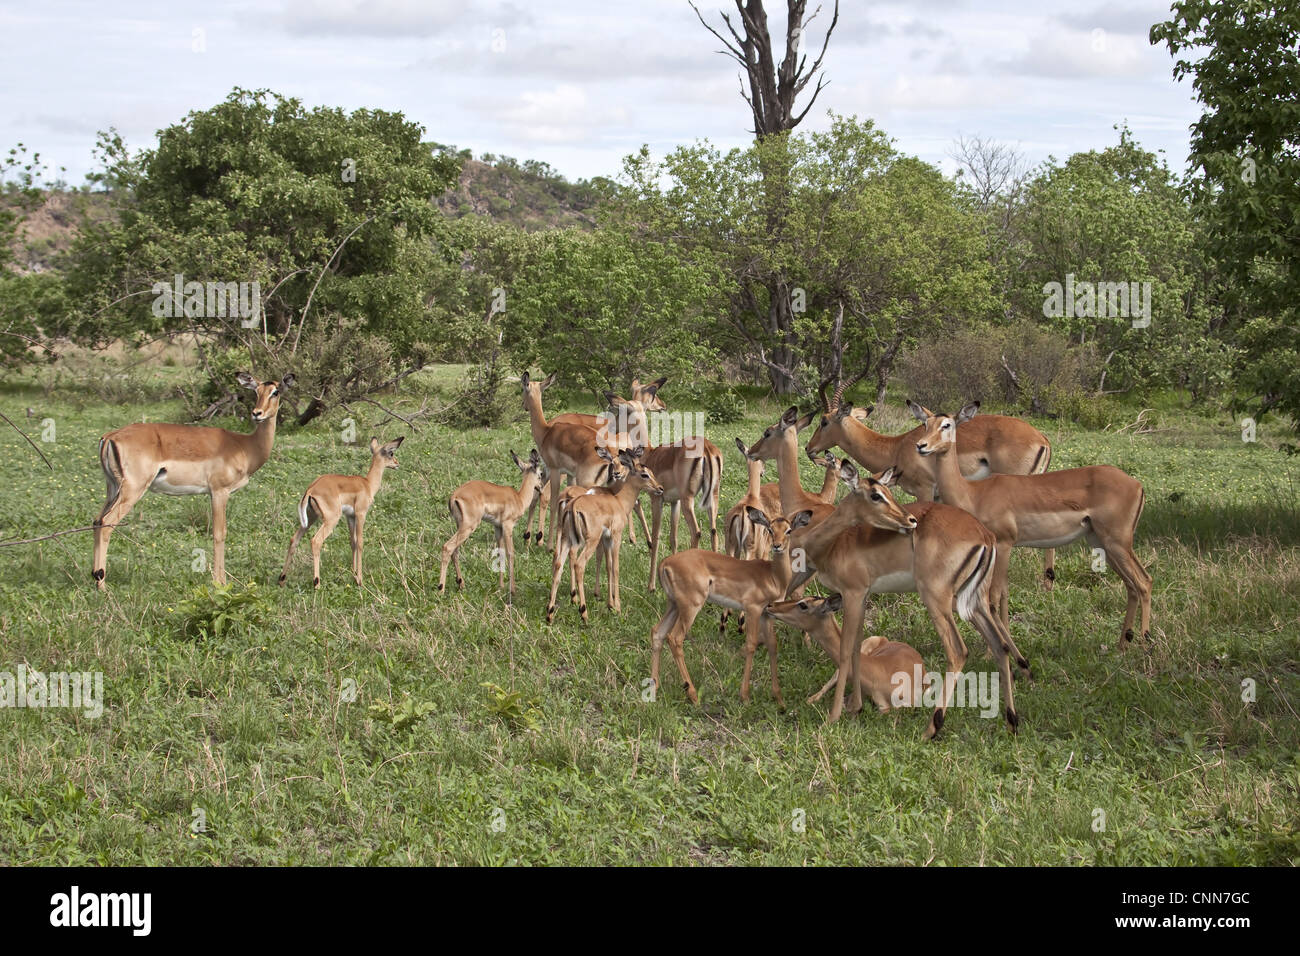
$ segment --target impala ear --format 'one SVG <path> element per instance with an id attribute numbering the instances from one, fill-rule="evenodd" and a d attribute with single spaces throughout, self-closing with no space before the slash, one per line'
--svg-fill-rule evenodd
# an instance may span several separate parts
<path id="1" fill-rule="evenodd" d="M 740 438 L 735 438 L 735 443 L 742 456 L 743 457 L 748 458 L 748 452 L 747 448 Z"/>
<path id="2" fill-rule="evenodd" d="M 376 436 L 371 436 L 369 443 L 370 450 L 372 451 L 372 454 L 378 451 L 380 444 Z"/>
<path id="3" fill-rule="evenodd" d="M 516 466 L 522 470 L 525 470 L 527 466 L 524 463 L 514 451 L 510 449 L 509 453 Z"/>
<path id="4" fill-rule="evenodd" d="M 383 445 L 380 450 L 385 456 L 392 457 L 405 439 L 405 436 L 399 436 L 398 438 Z"/>
<path id="5" fill-rule="evenodd" d="M 596 448 L 597 456 L 603 460 L 611 462 L 614 460 L 607 448 L 599 444 Z"/>
<path id="6" fill-rule="evenodd" d="M 768 528 L 770 531 L 771 526 L 765 513 L 758 509 L 751 506 L 746 506 L 746 512 L 747 516 L 752 523 Z"/>
<path id="7" fill-rule="evenodd" d="M 812 509 L 805 509 L 793 515 L 789 522 L 791 531 L 795 530 L 808 524 L 812 517 Z"/>
<path id="8" fill-rule="evenodd" d="M 287 373 L 280 381 L 279 386 L 281 390 L 291 388 L 296 384 L 296 376 L 292 373 Z"/>
<path id="9" fill-rule="evenodd" d="M 239 385 L 247 389 L 256 390 L 260 384 L 258 380 L 248 372 L 240 372 L 236 376 L 236 380 Z"/>
<path id="10" fill-rule="evenodd" d="M 909 410 L 916 418 L 922 422 L 927 421 L 931 415 L 928 409 L 909 398 L 906 401 L 906 405 Z"/>
<path id="11" fill-rule="evenodd" d="M 865 422 L 873 410 L 873 406 L 859 407 L 850 407 L 850 409 L 847 414 L 858 421 Z"/>
<path id="12" fill-rule="evenodd" d="M 954 417 L 955 423 L 959 425 L 972 419 L 979 413 L 980 407 L 980 402 L 974 401 L 962 407 Z"/>
<path id="13" fill-rule="evenodd" d="M 530 455 L 529 460 L 535 467 L 541 463 L 541 458 L 537 448 L 530 449 Z"/>
<path id="14" fill-rule="evenodd" d="M 795 430 L 799 431 L 807 427 L 813 420 L 816 415 L 816 411 L 812 411 L 797 419 L 795 423 Z"/>
<path id="15" fill-rule="evenodd" d="M 850 489 L 856 490 L 859 484 L 859 477 L 857 469 L 849 459 L 845 458 L 840 462 L 840 477 Z"/>
<path id="16" fill-rule="evenodd" d="M 896 467 L 891 467 L 882 472 L 876 480 L 881 484 L 887 487 L 891 487 L 897 484 L 899 476 Z"/>
<path id="17" fill-rule="evenodd" d="M 837 613 L 842 610 L 843 604 L 842 594 L 837 593 L 829 596 L 823 601 L 818 609 L 819 613 Z"/>
<path id="18" fill-rule="evenodd" d="M 553 372 L 542 381 L 540 386 L 542 390 L 548 389 L 555 381 L 558 375 L 558 372 Z"/>

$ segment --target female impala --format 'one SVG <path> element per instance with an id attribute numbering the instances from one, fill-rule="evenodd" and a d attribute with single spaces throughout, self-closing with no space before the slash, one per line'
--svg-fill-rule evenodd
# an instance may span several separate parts
<path id="1" fill-rule="evenodd" d="M 793 545 L 802 548 L 809 565 L 824 584 L 842 594 L 845 614 L 840 645 L 836 690 L 828 721 L 836 721 L 841 714 L 846 683 L 852 677 L 851 712 L 861 709 L 860 652 L 866 607 L 870 594 L 918 592 L 944 645 L 948 666 L 942 698 L 924 735 L 932 739 L 943 726 L 946 710 L 969 652 L 953 620 L 953 608 L 984 637 L 999 667 L 1006 696 L 1006 720 L 1013 733 L 1018 728 L 1008 658 L 1009 653 L 1026 675 L 1030 667 L 990 607 L 991 570 L 998 550 L 993 535 L 965 510 L 939 502 L 917 502 L 900 509 L 886 487 L 894 478 L 892 470 L 860 482 L 856 468 L 846 460 L 841 464 L 841 477 L 851 491 L 821 524 L 802 530 Z"/>
<path id="2" fill-rule="evenodd" d="M 915 447 L 921 433 L 920 427 L 901 435 L 889 436 L 876 432 L 864 423 L 871 408 L 861 409 L 843 401 L 844 393 L 865 374 L 865 368 L 856 377 L 838 384 L 829 400 L 825 391 L 830 380 L 823 381 L 818 388 L 823 410 L 818 425 L 806 447 L 810 456 L 838 446 L 864 467 L 875 473 L 894 467 L 898 486 L 921 501 L 936 500 L 936 490 L 927 477 Z M 1028 475 L 1046 473 L 1051 461 L 1051 444 L 1042 433 L 1023 420 L 1008 416 L 980 415 L 970 419 L 957 431 L 958 463 L 962 474 L 974 481 L 992 474 Z M 1050 590 L 1055 579 L 1053 551 L 1044 552 L 1044 587 Z"/>
<path id="3" fill-rule="evenodd" d="M 464 584 L 459 557 L 459 549 L 482 522 L 486 521 L 496 529 L 496 557 L 499 562 L 503 550 L 509 573 L 508 602 L 512 602 L 515 591 L 513 527 L 537 494 L 544 476 L 543 464 L 537 450 L 533 449 L 528 460 L 524 462 L 511 450 L 511 458 L 523 474 L 520 489 L 476 480 L 464 483 L 450 496 L 448 506 L 457 529 L 442 548 L 439 584 L 439 592 L 445 591 L 448 564 L 454 559 L 457 587 L 463 589 Z M 503 587 L 506 568 L 499 566 L 499 587 Z"/>
<path id="4" fill-rule="evenodd" d="M 211 501 L 214 550 L 212 569 L 213 582 L 225 584 L 226 504 L 231 493 L 243 487 L 271 455 L 281 393 L 295 382 L 291 373 L 279 381 L 260 382 L 244 371 L 236 377 L 238 384 L 257 393 L 251 417 L 255 427 L 251 435 L 218 428 L 168 424 L 132 424 L 111 432 L 102 437 L 98 453 L 107 484 L 107 502 L 94 523 L 94 550 L 92 575 L 99 589 L 105 588 L 107 550 L 111 534 L 145 493 L 150 490 L 169 495 L 208 494 Z"/>
<path id="5" fill-rule="evenodd" d="M 710 550 L 717 550 L 717 521 L 723 459 L 718 447 L 701 436 L 693 436 L 673 443 L 651 447 L 645 407 L 639 402 L 623 399 L 607 392 L 606 397 L 610 404 L 609 411 L 625 424 L 627 433 L 639 443 L 645 443 L 644 463 L 655 473 L 663 488 L 663 494 L 651 499 L 652 525 L 650 533 L 650 571 L 649 590 L 655 590 L 663 504 L 670 505 L 669 551 L 675 551 L 678 518 L 684 503 L 687 522 L 691 530 L 691 548 L 698 547 L 702 531 L 695 510 L 697 500 L 705 506 L 710 534 Z"/>
<path id="6" fill-rule="evenodd" d="M 313 566 L 313 586 L 320 587 L 320 556 L 323 543 L 332 533 L 341 517 L 346 517 L 349 525 L 352 550 L 352 572 L 357 585 L 362 584 L 362 554 L 365 517 L 380 487 L 384 470 L 398 467 L 396 452 L 404 440 L 403 436 L 381 446 L 376 438 L 369 440 L 373 459 L 366 476 L 325 475 L 318 478 L 309 486 L 300 501 L 298 510 L 299 524 L 291 540 L 279 584 L 285 583 L 294 550 L 305 533 L 316 520 L 321 520 L 321 527 L 311 539 Z"/>
<path id="7" fill-rule="evenodd" d="M 860 684 L 864 695 L 870 697 L 880 712 L 889 712 L 897 699 L 899 706 L 922 706 L 924 692 L 929 688 L 929 680 L 918 680 L 916 675 L 923 672 L 923 659 L 911 646 L 879 636 L 872 636 L 863 641 L 860 652 Z M 842 607 L 842 596 L 837 594 L 826 598 L 793 600 L 771 604 L 764 611 L 765 615 L 812 635 L 817 642 L 837 663 L 842 634 L 834 616 Z M 815 703 L 838 682 L 838 666 L 836 671 L 820 690 L 807 698 L 807 703 Z"/>
<path id="8" fill-rule="evenodd" d="M 999 554 L 994 568 L 993 601 L 1004 627 L 1009 626 L 1008 589 L 1009 554 L 1013 546 L 1056 549 L 1085 536 L 1091 546 L 1101 548 L 1125 585 L 1128 601 L 1121 635 L 1124 642 L 1132 641 L 1135 615 L 1140 605 L 1142 639 L 1148 638 L 1152 581 L 1133 550 L 1133 537 L 1145 502 L 1143 484 L 1112 465 L 1094 465 L 1038 475 L 993 475 L 981 482 L 972 482 L 961 475 L 954 450 L 958 425 L 973 418 L 978 408 L 970 404 L 953 416 L 937 414 L 909 400 L 908 408 L 924 423 L 915 446 L 928 480 L 934 480 L 943 499 L 971 512 L 996 536 Z"/>
<path id="9" fill-rule="evenodd" d="M 683 644 L 698 613 L 708 602 L 745 613 L 746 631 L 745 662 L 741 688 L 741 701 L 749 701 L 753 659 L 760 637 L 768 648 L 772 691 L 780 709 L 784 709 L 777 669 L 777 646 L 769 621 L 761 615 L 765 606 L 784 595 L 793 575 L 787 542 L 789 534 L 807 524 L 811 516 L 808 510 L 769 520 L 761 510 L 750 507 L 748 520 L 766 529 L 771 538 L 773 560 L 745 560 L 696 548 L 666 557 L 658 572 L 667 600 L 666 612 L 652 632 L 651 680 L 658 689 L 660 659 L 663 643 L 667 640 L 691 702 L 698 703 L 698 696 L 685 664 Z"/>
<path id="10" fill-rule="evenodd" d="M 606 470 L 606 463 L 595 453 L 599 443 L 599 431 L 580 424 L 550 422 L 543 415 L 541 393 L 555 382 L 555 372 L 540 382 L 532 381 L 527 370 L 520 377 L 524 407 L 529 415 L 532 436 L 548 474 L 551 525 L 550 546 L 554 546 L 556 538 L 556 522 L 560 501 L 560 481 L 567 474 L 575 484 L 590 488 L 602 483 L 601 476 Z M 539 535 L 544 533 L 545 514 L 539 520 Z"/>
<path id="11" fill-rule="evenodd" d="M 663 489 L 653 472 L 642 462 L 643 448 L 619 451 L 619 460 L 628 470 L 628 474 L 606 494 L 585 494 L 571 498 L 566 507 L 554 554 L 552 583 L 546 615 L 546 623 L 552 623 L 556 608 L 556 597 L 566 557 L 572 560 L 576 568 L 579 609 L 584 624 L 588 621 L 584 571 L 597 547 L 604 549 L 608 583 L 608 605 L 612 611 L 619 612 L 621 608 L 619 589 L 619 556 L 623 530 L 639 493 L 644 490 L 656 496 L 662 495 Z"/>
<path id="12" fill-rule="evenodd" d="M 815 525 L 834 511 L 833 498 L 836 486 L 828 480 L 823 483 L 823 494 L 830 488 L 831 502 L 826 501 L 819 495 L 812 495 L 805 491 L 800 480 L 798 466 L 797 433 L 811 423 L 812 413 L 800 417 L 796 406 L 791 406 L 782 415 L 778 422 L 764 430 L 762 436 L 746 452 L 750 459 L 776 459 L 778 469 L 778 489 L 782 514 L 807 509 L 813 514 L 810 524 Z"/>

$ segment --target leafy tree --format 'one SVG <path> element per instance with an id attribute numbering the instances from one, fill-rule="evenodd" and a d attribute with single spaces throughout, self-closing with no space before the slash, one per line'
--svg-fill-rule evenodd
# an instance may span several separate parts
<path id="1" fill-rule="evenodd" d="M 1178 80 L 1190 76 L 1204 112 L 1192 128 L 1190 163 L 1196 208 L 1206 221 L 1204 236 L 1210 257 L 1223 264 L 1232 283 L 1225 303 L 1243 353 L 1235 368 L 1236 382 L 1248 397 L 1246 404 L 1258 419 L 1275 410 L 1288 414 L 1300 435 L 1300 228 L 1300 14 L 1300 7 L 1288 0 L 1215 3 L 1210 0 L 1177 0 L 1170 19 L 1151 28 L 1151 43 L 1164 43 L 1176 58 L 1173 73 Z"/>
<path id="2" fill-rule="evenodd" d="M 422 142 L 422 129 L 396 112 L 313 108 L 266 91 L 234 90 L 223 102 L 160 132 L 157 147 L 132 157 L 117 136 L 103 135 L 99 144 L 106 168 L 100 179 L 115 191 L 117 216 L 88 227 L 75 246 L 69 284 L 82 307 L 77 332 L 87 342 L 191 331 L 225 346 L 243 344 L 255 363 L 280 372 L 309 359 L 300 351 L 305 342 L 317 343 L 316 375 L 299 374 L 309 398 L 308 419 L 351 387 L 329 375 L 339 350 L 350 339 L 382 335 L 396 364 L 426 357 L 422 341 L 430 326 L 421 272 L 430 267 L 430 242 L 442 220 L 429 201 L 455 181 L 460 159 Z M 158 307 L 155 283 L 171 285 L 178 274 L 187 282 L 259 282 L 262 308 L 256 328 L 247 329 L 233 316 Z"/>

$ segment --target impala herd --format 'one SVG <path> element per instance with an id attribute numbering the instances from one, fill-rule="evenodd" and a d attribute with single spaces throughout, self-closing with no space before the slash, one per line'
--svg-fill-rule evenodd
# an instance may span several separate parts
<path id="1" fill-rule="evenodd" d="M 635 545 L 634 511 L 650 546 L 650 590 L 663 589 L 665 611 L 651 632 L 651 681 L 659 687 L 661 650 L 667 642 L 691 703 L 699 700 L 685 661 L 684 641 L 701 609 L 708 603 L 738 613 L 746 650 L 740 698 L 748 702 L 753 659 L 760 642 L 768 649 L 772 695 L 783 709 L 773 620 L 798 628 L 831 655 L 837 671 L 809 703 L 835 688 L 828 719 L 839 719 L 847 690 L 853 713 L 869 698 L 879 710 L 918 705 L 938 691 L 926 737 L 938 735 L 969 653 L 954 616 L 970 623 L 984 639 L 998 667 L 1009 729 L 1018 729 L 1011 663 L 1027 678 L 1030 665 L 1010 635 L 1008 568 L 1012 547 L 1043 549 L 1045 588 L 1054 582 L 1053 549 L 1084 538 L 1118 573 L 1128 594 L 1121 639 L 1149 636 L 1152 580 L 1134 553 L 1133 538 L 1145 499 L 1142 484 L 1116 467 L 1100 465 L 1050 472 L 1051 444 L 1039 430 L 1016 418 L 981 414 L 975 402 L 948 416 L 908 401 L 920 425 L 904 435 L 882 435 L 865 424 L 870 411 L 844 402 L 845 392 L 862 377 L 820 386 L 821 412 L 802 414 L 792 406 L 750 445 L 734 440 L 749 472 L 745 495 L 723 518 L 723 552 L 719 552 L 717 523 L 723 455 L 701 435 L 651 447 L 647 416 L 666 407 L 658 394 L 666 379 L 644 384 L 634 378 L 628 399 L 609 393 L 604 414 L 544 417 L 541 394 L 556 378 L 533 380 L 526 371 L 519 380 L 534 447 L 526 459 L 510 453 L 521 474 L 518 488 L 479 481 L 464 482 L 447 500 L 455 531 L 442 549 L 438 589 L 444 592 L 450 563 L 459 588 L 464 586 L 459 549 L 483 521 L 495 529 L 498 578 L 510 602 L 516 592 L 514 528 L 523 518 L 525 542 L 547 540 L 554 559 L 545 621 L 553 622 L 565 563 L 570 567 L 569 598 L 587 622 L 586 568 L 596 558 L 593 597 L 599 597 L 603 562 L 607 606 L 620 611 L 620 548 L 625 530 Z M 293 375 L 265 383 L 240 372 L 237 384 L 255 392 L 252 433 L 170 424 L 133 424 L 106 434 L 98 450 L 108 498 L 94 525 L 93 579 L 104 589 L 109 537 L 147 490 L 170 495 L 208 494 L 212 503 L 213 581 L 225 584 L 226 502 L 271 455 L 281 394 L 294 385 Z M 314 586 L 320 587 L 320 549 L 342 517 L 350 527 L 353 580 L 361 584 L 364 523 L 387 469 L 396 467 L 401 437 L 385 443 L 371 438 L 371 466 L 366 476 L 322 475 L 298 500 L 297 523 L 278 583 L 285 584 L 295 548 L 314 523 L 321 522 L 311 541 Z M 917 592 L 943 645 L 947 664 L 941 687 L 917 686 L 922 660 L 910 646 L 863 633 L 871 594 Z M 817 421 L 804 450 L 826 473 L 819 493 L 806 491 L 799 478 L 799 434 Z M 668 556 L 658 562 L 663 505 L 670 505 Z M 676 532 L 683 505 L 691 539 L 689 549 L 676 552 Z M 705 508 L 711 546 L 702 549 L 697 504 Z M 828 597 L 804 597 L 804 588 L 814 580 L 833 592 Z M 917 499 L 900 505 L 890 489 L 896 485 Z M 768 461 L 776 463 L 777 482 L 763 483 Z M 647 523 L 639 498 L 650 496 L 652 520 Z M 840 461 L 829 451 L 836 446 L 848 454 Z"/>

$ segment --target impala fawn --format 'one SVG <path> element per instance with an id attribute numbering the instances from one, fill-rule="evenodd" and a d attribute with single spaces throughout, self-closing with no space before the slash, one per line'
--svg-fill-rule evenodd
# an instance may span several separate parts
<path id="1" fill-rule="evenodd" d="M 398 467 L 396 452 L 404 440 L 403 436 L 381 446 L 375 437 L 370 440 L 372 459 L 368 473 L 364 476 L 330 474 L 319 477 L 310 485 L 300 500 L 298 509 L 299 525 L 290 542 L 283 570 L 277 582 L 284 586 L 294 551 L 302 537 L 314 522 L 320 520 L 321 526 L 311 540 L 314 587 L 320 587 L 320 556 L 323 543 L 332 534 L 341 517 L 346 517 L 349 525 L 352 550 L 352 572 L 357 585 L 362 584 L 362 556 L 364 521 L 380 487 L 384 470 Z"/>
<path id="2" fill-rule="evenodd" d="M 932 682 L 928 679 L 918 686 L 915 675 L 923 671 L 922 657 L 910 646 L 875 634 L 863 641 L 860 651 L 859 685 L 864 696 L 870 698 L 881 713 L 888 712 L 894 704 L 896 690 L 898 706 L 922 706 L 924 693 Z M 764 611 L 765 615 L 809 634 L 837 663 L 836 670 L 820 690 L 807 698 L 807 703 L 815 703 L 837 684 L 839 674 L 838 661 L 842 634 L 834 616 L 842 609 L 842 596 L 836 593 L 826 598 L 793 600 L 770 604 Z"/>
<path id="3" fill-rule="evenodd" d="M 708 603 L 745 612 L 746 647 L 740 699 L 749 701 L 753 658 L 760 638 L 768 647 L 772 691 L 780 709 L 784 709 L 777 668 L 777 646 L 769 621 L 761 615 L 765 606 L 785 595 L 793 574 L 787 540 L 791 533 L 808 524 L 812 513 L 808 510 L 769 520 L 763 512 L 751 507 L 748 512 L 749 520 L 765 528 L 771 538 L 773 560 L 745 560 L 698 548 L 677 553 L 665 559 L 659 567 L 659 580 L 667 599 L 667 610 L 652 632 L 651 680 L 658 689 L 661 648 L 667 639 L 690 701 L 698 704 L 698 695 L 685 664 L 683 644 L 699 611 Z"/>
<path id="4" fill-rule="evenodd" d="M 439 582 L 439 592 L 445 591 L 448 563 L 454 560 L 457 587 L 463 589 L 464 584 L 459 557 L 460 548 L 484 520 L 496 530 L 496 559 L 498 563 L 504 552 L 506 568 L 499 565 L 499 588 L 504 586 L 507 567 L 509 576 L 508 602 L 512 602 L 515 591 L 515 558 L 513 530 L 516 523 L 536 497 L 545 475 L 541 458 L 537 450 L 533 448 L 527 461 L 522 460 L 511 450 L 511 458 L 522 473 L 521 487 L 517 489 L 480 480 L 469 481 L 458 487 L 449 498 L 448 507 L 457 529 L 442 548 Z"/>

